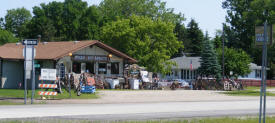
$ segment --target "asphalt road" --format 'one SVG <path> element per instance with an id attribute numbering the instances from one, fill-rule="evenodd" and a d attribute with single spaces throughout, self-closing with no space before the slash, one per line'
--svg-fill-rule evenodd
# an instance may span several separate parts
<path id="1" fill-rule="evenodd" d="M 210 101 L 188 102 L 174 102 L 152 103 L 130 103 L 108 104 L 72 104 L 32 105 L 3 106 L 0 106 L 0 119 L 19 118 L 19 119 L 26 118 L 48 118 L 69 119 L 67 118 L 75 119 L 98 120 L 139 120 L 148 119 L 171 118 L 186 118 L 195 117 L 230 116 L 238 116 L 257 115 L 259 111 L 259 100 L 249 100 L 245 101 Z M 267 115 L 275 115 L 275 100 L 267 100 Z"/>

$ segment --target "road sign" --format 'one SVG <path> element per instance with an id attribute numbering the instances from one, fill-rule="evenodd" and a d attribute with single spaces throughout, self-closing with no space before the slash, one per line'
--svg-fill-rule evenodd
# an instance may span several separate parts
<path id="1" fill-rule="evenodd" d="M 22 41 L 22 45 L 37 45 L 38 44 L 38 40 L 36 39 L 25 39 Z"/>
<path id="2" fill-rule="evenodd" d="M 56 80 L 56 69 L 41 69 L 41 78 L 39 79 L 44 80 L 54 80 L 52 81 Z"/>
<path id="3" fill-rule="evenodd" d="M 255 44 L 258 45 L 263 45 L 264 39 L 264 26 L 256 26 L 255 29 Z M 275 25 L 268 25 L 266 31 L 267 29 L 267 45 L 272 45 L 275 41 Z"/>

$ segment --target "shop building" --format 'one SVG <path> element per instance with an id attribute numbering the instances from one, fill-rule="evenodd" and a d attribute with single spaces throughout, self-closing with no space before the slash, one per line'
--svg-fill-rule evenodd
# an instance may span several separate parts
<path id="1" fill-rule="evenodd" d="M 90 41 L 77 41 L 55 42 L 42 42 L 35 46 L 36 50 L 35 62 L 36 70 L 36 83 L 39 82 L 38 78 L 40 74 L 40 68 L 49 68 L 58 69 L 61 64 L 63 64 L 65 68 L 65 73 L 74 73 L 79 74 L 84 72 L 88 72 L 93 74 L 102 76 L 107 77 L 122 77 L 124 73 L 124 68 L 125 64 L 137 63 L 137 60 L 99 41 L 94 40 Z M 22 84 L 24 80 L 24 66 L 23 47 L 21 43 L 9 43 L 0 47 L 0 88 L 22 88 Z"/>

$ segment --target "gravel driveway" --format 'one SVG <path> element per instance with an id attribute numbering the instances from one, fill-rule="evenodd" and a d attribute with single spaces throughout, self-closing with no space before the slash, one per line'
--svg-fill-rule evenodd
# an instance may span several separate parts
<path id="1" fill-rule="evenodd" d="M 63 104 L 90 104 L 88 103 L 95 104 L 100 104 L 121 103 L 141 103 L 162 102 L 187 102 L 206 101 L 231 101 L 252 100 L 259 100 L 259 97 L 239 96 L 230 96 L 220 93 L 223 91 L 217 91 L 195 90 L 178 90 L 174 91 L 170 90 L 152 90 L 124 91 L 109 90 L 99 91 L 100 98 L 98 99 L 75 99 L 53 100 L 48 100 L 47 103 Z M 267 97 L 270 98 L 275 99 L 274 97 Z"/>

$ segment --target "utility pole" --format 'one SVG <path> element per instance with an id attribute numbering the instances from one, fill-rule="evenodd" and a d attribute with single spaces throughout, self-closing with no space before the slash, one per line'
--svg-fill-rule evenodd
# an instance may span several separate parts
<path id="1" fill-rule="evenodd" d="M 222 50 L 223 48 L 222 53 L 222 74 L 223 76 L 222 77 L 224 82 L 224 75 L 225 77 L 224 68 L 224 39 L 225 41 L 224 30 L 222 33 L 222 44 L 223 42 Z"/>

